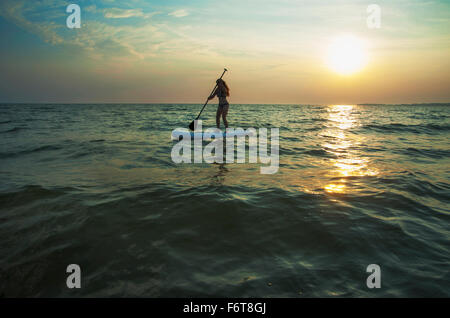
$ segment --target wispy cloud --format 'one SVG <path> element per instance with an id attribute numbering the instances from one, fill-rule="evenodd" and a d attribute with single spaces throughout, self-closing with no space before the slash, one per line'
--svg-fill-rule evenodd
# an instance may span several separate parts
<path id="1" fill-rule="evenodd" d="M 189 15 L 189 13 L 184 9 L 181 9 L 171 12 L 167 15 L 172 16 L 179 18 L 184 17 Z"/>
<path id="2" fill-rule="evenodd" d="M 110 19 L 115 19 L 134 18 L 132 17 L 139 18 L 149 18 L 161 12 L 144 12 L 141 8 L 135 9 L 125 9 L 113 7 L 114 8 L 106 8 L 100 9 L 95 5 L 91 5 L 83 9 L 88 12 L 93 13 L 98 13 L 103 14 L 104 17 Z"/>
<path id="3" fill-rule="evenodd" d="M 64 23 L 55 23 L 57 21 L 37 20 L 42 17 L 38 13 L 47 8 L 44 3 L 37 2 L 25 5 L 25 1 L 7 1 L 0 3 L 0 15 L 26 31 L 39 37 L 44 41 L 56 45 L 79 46 L 88 56 L 97 60 L 114 59 L 118 58 L 127 60 L 152 58 L 160 54 L 166 56 L 182 51 L 181 46 L 192 47 L 186 39 L 176 33 L 164 23 L 144 20 L 140 23 L 122 24 L 118 25 L 108 20 L 132 18 L 149 18 L 161 12 L 145 12 L 141 9 L 99 8 L 94 5 L 89 6 L 84 9 L 91 14 L 100 14 L 101 18 L 94 20 L 84 20 L 81 30 L 68 30 Z M 64 21 L 65 11 L 61 1 L 55 1 L 61 6 L 51 7 L 52 11 L 46 12 L 53 15 L 61 11 L 58 15 L 58 19 Z"/>
<path id="4" fill-rule="evenodd" d="M 114 8 L 111 8 L 107 9 L 103 9 L 104 17 L 107 18 L 115 19 L 126 18 L 137 17 L 148 18 L 156 14 L 158 14 L 158 12 L 146 13 L 144 13 L 142 9 L 126 9 Z"/>
<path id="5" fill-rule="evenodd" d="M 62 28 L 62 25 L 57 25 L 53 22 L 47 22 L 31 21 L 25 17 L 25 13 L 34 13 L 33 6 L 26 7 L 24 1 L 17 1 L 13 2 L 0 2 L 0 16 L 2 16 L 16 25 L 26 31 L 37 35 L 46 42 L 54 44 L 63 43 L 63 38 L 58 34 L 58 30 Z"/>

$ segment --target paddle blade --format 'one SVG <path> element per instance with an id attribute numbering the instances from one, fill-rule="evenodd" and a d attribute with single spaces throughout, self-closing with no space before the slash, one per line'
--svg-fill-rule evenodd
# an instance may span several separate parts
<path id="1" fill-rule="evenodd" d="M 195 120 L 191 122 L 189 126 L 189 129 L 193 131 L 195 130 Z"/>

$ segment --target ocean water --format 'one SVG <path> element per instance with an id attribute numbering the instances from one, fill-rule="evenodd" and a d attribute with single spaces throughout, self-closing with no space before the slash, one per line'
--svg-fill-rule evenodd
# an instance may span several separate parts
<path id="1" fill-rule="evenodd" d="M 450 297 L 450 158 L 450 105 L 346 105 L 324 106 L 294 105 L 230 105 L 229 124 L 235 127 L 280 128 L 280 165 L 278 173 L 270 175 L 259 174 L 260 164 L 174 164 L 170 155 L 174 142 L 170 139 L 171 129 L 187 126 L 200 109 L 200 105 L 121 105 L 117 104 L 71 105 L 0 105 L 0 296 L 55 297 L 211 297 L 413 297 Z M 82 289 L 66 288 L 66 267 L 70 264 L 80 264 Z M 366 284 L 368 264 L 378 264 L 381 269 L 381 289 L 369 289 Z M 209 105 L 204 114 L 204 127 L 213 127 L 216 105 Z"/>

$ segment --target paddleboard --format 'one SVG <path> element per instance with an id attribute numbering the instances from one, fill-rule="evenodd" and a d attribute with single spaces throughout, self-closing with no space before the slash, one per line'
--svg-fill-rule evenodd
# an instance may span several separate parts
<path id="1" fill-rule="evenodd" d="M 172 139 L 178 140 L 179 139 L 183 138 L 183 136 L 190 136 L 191 139 L 196 138 L 207 139 L 216 138 L 220 138 L 246 136 L 252 136 L 254 135 L 252 131 L 236 130 L 238 131 L 228 132 L 223 131 L 219 132 L 196 132 L 184 130 L 176 130 L 172 131 Z"/>

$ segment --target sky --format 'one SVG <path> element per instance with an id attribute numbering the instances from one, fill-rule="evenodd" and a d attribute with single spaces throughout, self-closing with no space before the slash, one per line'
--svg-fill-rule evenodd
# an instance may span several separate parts
<path id="1" fill-rule="evenodd" d="M 224 77 L 231 89 L 230 103 L 352 104 L 361 103 L 427 103 L 450 102 L 450 1 L 404 0 L 387 1 L 337 0 L 330 1 L 312 0 L 183 0 L 97 0 L 66 1 L 54 0 L 1 0 L 0 5 L 0 102 L 73 103 L 203 103 L 225 66 L 229 71 Z M 339 74 L 328 64 L 330 57 L 337 54 L 331 47 L 335 40 L 344 35 L 359 39 L 366 64 L 353 74 Z M 66 8 L 71 2 L 81 7 L 81 29 L 68 29 Z M 381 28 L 369 28 L 367 6 L 374 3 L 381 8 Z"/>

